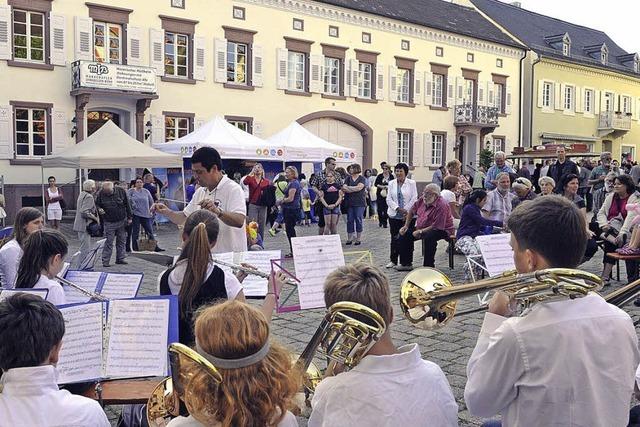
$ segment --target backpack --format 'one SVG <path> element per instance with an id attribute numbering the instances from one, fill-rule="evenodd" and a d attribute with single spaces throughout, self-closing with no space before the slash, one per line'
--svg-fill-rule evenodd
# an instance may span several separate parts
<path id="1" fill-rule="evenodd" d="M 263 189 L 261 194 L 257 202 L 258 205 L 262 206 L 273 207 L 276 203 L 276 197 L 275 195 L 276 189 L 274 185 L 269 185 Z"/>

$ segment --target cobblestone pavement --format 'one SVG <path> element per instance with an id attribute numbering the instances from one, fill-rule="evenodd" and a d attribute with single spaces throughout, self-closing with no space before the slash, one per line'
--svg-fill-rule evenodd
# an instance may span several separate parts
<path id="1" fill-rule="evenodd" d="M 445 372 L 459 406 L 459 421 L 461 426 L 478 426 L 481 420 L 469 414 L 464 403 L 463 393 L 466 380 L 466 364 L 475 345 L 482 321 L 483 313 L 478 313 L 454 319 L 447 327 L 436 331 L 425 331 L 414 328 L 403 318 L 398 304 L 399 284 L 406 273 L 385 269 L 390 281 L 395 315 L 391 326 L 393 339 L 398 346 L 413 343 L 419 344 L 423 357 L 438 364 Z M 319 309 L 274 315 L 272 322 L 273 337 L 294 352 L 301 353 L 319 324 L 324 311 Z M 382 267 L 388 262 L 389 246 L 389 230 L 377 227 L 377 221 L 366 220 L 361 249 L 371 251 L 375 265 Z M 129 265 L 119 265 L 110 267 L 107 271 L 137 272 L 144 271 L 144 280 L 140 295 L 157 295 L 156 279 L 164 267 L 128 256 Z M 462 266 L 465 259 L 460 255 L 455 255 L 455 266 L 453 270 L 448 268 L 447 243 L 440 241 L 435 265 L 451 278 L 454 283 L 463 283 L 464 277 Z M 170 224 L 160 225 L 158 239 L 161 246 L 167 249 L 167 254 L 177 254 L 179 236 L 176 227 Z M 286 237 L 283 231 L 274 237 L 267 236 L 265 249 L 277 249 L 288 250 Z M 591 260 L 580 267 L 587 271 L 598 274 L 601 270 L 602 253 L 600 252 Z M 71 232 L 71 224 L 63 223 L 61 229 L 69 238 L 72 254 L 78 245 L 75 233 Z M 625 264 L 621 264 L 620 276 L 623 284 L 614 280 L 606 293 L 626 283 Z M 297 233 L 304 236 L 317 234 L 317 226 L 297 227 Z M 477 306 L 477 298 L 467 298 L 458 305 L 460 310 Z M 107 411 L 114 426 L 120 408 L 108 406 Z M 414 267 L 423 264 L 419 247 L 417 243 L 414 255 Z M 640 310 L 631 304 L 624 308 L 637 320 Z M 339 227 L 343 241 L 346 240 L 345 226 L 342 221 Z M 300 418 L 300 426 L 306 426 L 306 419 Z M 251 300 L 252 304 L 261 304 L 261 300 Z M 98 259 L 97 269 L 102 269 Z M 349 251 L 350 246 L 345 246 L 345 251 Z"/>

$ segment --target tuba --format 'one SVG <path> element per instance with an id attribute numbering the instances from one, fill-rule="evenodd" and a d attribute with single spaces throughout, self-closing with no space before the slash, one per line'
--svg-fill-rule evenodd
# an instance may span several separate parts
<path id="1" fill-rule="evenodd" d="M 359 303 L 344 301 L 333 304 L 328 310 L 324 318 L 309 343 L 299 357 L 297 363 L 301 369 L 307 373 L 305 377 L 305 390 L 307 397 L 314 392 L 317 385 L 323 378 L 334 374 L 336 366 L 341 365 L 347 370 L 356 366 L 372 347 L 382 336 L 386 329 L 385 321 L 377 312 Z M 328 358 L 329 362 L 326 370 L 322 374 L 312 362 L 317 350 Z M 310 368 L 314 375 L 309 377 Z"/>
<path id="2" fill-rule="evenodd" d="M 507 293 L 517 306 L 516 312 L 521 313 L 538 302 L 580 298 L 602 287 L 602 279 L 596 275 L 579 270 L 560 268 L 551 268 L 530 273 L 518 274 L 515 270 L 506 272 L 500 276 L 472 283 L 454 286 L 446 275 L 433 268 L 419 268 L 406 275 L 401 284 L 400 297 L 400 306 L 406 318 L 417 327 L 430 330 L 445 326 L 455 316 L 457 300 L 466 297 L 497 290 Z"/>

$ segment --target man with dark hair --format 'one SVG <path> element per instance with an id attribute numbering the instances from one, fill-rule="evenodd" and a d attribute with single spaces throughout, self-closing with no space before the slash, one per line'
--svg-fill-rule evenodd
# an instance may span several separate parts
<path id="1" fill-rule="evenodd" d="M 554 191 L 561 194 L 563 190 L 560 184 L 565 176 L 571 174 L 579 175 L 577 164 L 566 157 L 566 151 L 564 146 L 558 146 L 556 150 L 557 160 L 554 164 L 550 166 L 548 171 L 547 176 L 553 178 L 556 183 L 556 187 Z"/>
<path id="2" fill-rule="evenodd" d="M 323 193 L 321 189 L 326 182 L 327 173 L 333 173 L 335 178 L 335 183 L 340 189 L 343 184 L 343 177 L 335 171 L 336 167 L 336 159 L 332 157 L 327 157 L 324 162 L 325 165 L 325 169 L 316 174 L 311 178 L 309 183 L 316 193 L 316 202 L 313 210 L 317 213 L 319 212 L 318 219 L 318 234 L 320 235 L 324 234 L 325 220 L 322 214 L 324 207 L 319 199 L 322 199 Z"/>
<path id="3" fill-rule="evenodd" d="M 555 425 L 598 426 L 627 426 L 630 399 L 633 392 L 635 371 L 640 361 L 638 341 L 633 323 L 625 312 L 607 302 L 595 292 L 580 298 L 536 303 L 527 310 L 526 317 L 510 317 L 513 313 L 510 298 L 502 292 L 496 292 L 490 302 L 478 340 L 467 367 L 467 383 L 465 389 L 465 400 L 470 414 L 487 418 L 501 413 L 503 426 L 546 426 Z M 571 201 L 557 196 L 545 196 L 516 206 L 508 220 L 517 273 L 529 273 L 550 268 L 576 268 L 582 260 L 587 241 L 585 217 Z"/>
<path id="4" fill-rule="evenodd" d="M 125 260 L 126 242 L 127 238 L 126 227 L 132 223 L 132 210 L 127 192 L 120 186 L 109 180 L 103 182 L 102 189 L 97 193 L 95 204 L 103 221 L 105 238 L 106 238 L 105 244 L 102 253 L 102 261 L 103 267 L 109 267 L 113 249 L 114 239 L 116 248 L 116 264 L 128 264 Z"/>
<path id="5" fill-rule="evenodd" d="M 24 293 L 19 293 L 0 302 L 0 368 L 2 372 L 0 383 L 0 426 L 99 426 L 109 427 L 110 423 L 98 402 L 58 389 L 55 368 L 59 355 L 65 330 L 64 320 L 59 310 L 52 304 L 37 296 Z"/>
<path id="6" fill-rule="evenodd" d="M 152 206 L 155 211 L 167 217 L 175 224 L 182 225 L 191 213 L 201 208 L 210 210 L 220 219 L 220 230 L 217 243 L 212 251 L 216 253 L 235 252 L 243 252 L 247 250 L 247 241 L 244 228 L 246 216 L 245 194 L 241 186 L 222 173 L 222 160 L 217 150 L 211 147 L 201 147 L 194 152 L 191 158 L 192 172 L 197 176 L 200 186 L 195 192 L 191 200 L 183 211 L 174 212 L 162 203 L 157 203 Z"/>

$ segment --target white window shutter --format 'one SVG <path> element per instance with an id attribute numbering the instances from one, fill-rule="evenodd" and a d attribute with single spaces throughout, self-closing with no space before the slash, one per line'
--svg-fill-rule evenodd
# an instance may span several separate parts
<path id="1" fill-rule="evenodd" d="M 0 159 L 11 159 L 14 157 L 13 134 L 13 111 L 11 105 L 0 105 Z"/>
<path id="2" fill-rule="evenodd" d="M 559 109 L 564 110 L 565 110 L 566 94 L 566 85 L 567 84 L 563 83 L 559 85 L 560 87 L 560 100 L 561 104 Z"/>
<path id="3" fill-rule="evenodd" d="M 70 136 L 69 127 L 67 120 L 67 116 L 64 110 L 56 110 L 51 111 L 52 125 L 52 145 L 53 153 L 55 154 L 67 148 L 67 143 Z"/>
<path id="4" fill-rule="evenodd" d="M 0 60 L 10 60 L 12 57 L 12 24 L 11 7 L 7 5 L 0 5 Z M 0 156 L 2 156 L 1 152 Z"/>
<path id="5" fill-rule="evenodd" d="M 491 80 L 490 82 L 487 82 L 487 90 L 486 94 L 487 100 L 486 99 L 487 106 L 492 107 L 496 107 L 495 88 L 494 84 Z"/>
<path id="6" fill-rule="evenodd" d="M 261 45 L 257 45 L 253 44 L 252 47 L 252 86 L 257 87 L 262 87 L 264 83 L 263 68 L 263 59 L 264 57 L 263 48 Z"/>
<path id="7" fill-rule="evenodd" d="M 218 83 L 227 83 L 227 39 L 222 39 L 216 38 L 214 41 L 214 48 L 215 56 L 214 60 L 215 64 L 215 68 L 214 81 Z"/>
<path id="8" fill-rule="evenodd" d="M 636 101 L 636 119 L 639 120 L 640 120 L 640 98 L 637 98 Z"/>
<path id="9" fill-rule="evenodd" d="M 315 93 L 322 93 L 324 88 L 323 79 L 323 72 L 324 56 L 319 54 L 313 54 L 310 58 L 310 78 L 309 91 Z"/>
<path id="10" fill-rule="evenodd" d="M 203 126 L 206 122 L 204 119 L 197 117 L 194 120 L 194 131 L 198 129 Z"/>
<path id="11" fill-rule="evenodd" d="M 455 144 L 455 132 L 453 135 L 448 133 L 446 139 L 446 141 L 443 141 L 443 145 L 442 158 L 453 159 L 455 156 L 454 148 Z M 439 166 L 441 165 L 437 165 L 435 166 Z"/>
<path id="12" fill-rule="evenodd" d="M 432 135 L 429 131 L 423 134 L 423 153 L 424 166 L 433 166 L 432 143 Z"/>
<path id="13" fill-rule="evenodd" d="M 261 122 L 254 122 L 252 128 L 252 134 L 257 137 L 261 138 L 263 134 L 263 123 Z"/>
<path id="14" fill-rule="evenodd" d="M 349 61 L 350 67 L 350 71 L 351 75 L 350 84 L 349 95 L 352 97 L 358 97 L 359 75 L 359 61 L 356 59 L 350 59 Z M 375 86 L 375 76 L 371 75 L 371 84 Z"/>
<path id="15" fill-rule="evenodd" d="M 596 113 L 602 112 L 606 112 L 605 106 L 605 95 L 604 91 L 595 91 L 595 92 L 599 97 L 599 102 L 596 103 Z"/>
<path id="16" fill-rule="evenodd" d="M 414 77 L 413 104 L 423 104 L 423 93 L 424 89 L 422 84 L 423 80 L 423 72 L 414 71 Z"/>
<path id="17" fill-rule="evenodd" d="M 388 131 L 388 153 L 387 155 L 388 157 L 387 161 L 390 165 L 392 169 L 398 161 L 398 140 L 397 132 L 394 130 L 391 131 Z"/>
<path id="18" fill-rule="evenodd" d="M 446 76 L 446 80 L 447 100 L 447 107 L 451 109 L 455 107 L 455 82 L 454 77 L 448 76 Z"/>
<path id="19" fill-rule="evenodd" d="M 193 36 L 194 48 L 194 56 L 193 77 L 195 80 L 204 81 L 206 80 L 206 38 L 201 36 Z"/>
<path id="20" fill-rule="evenodd" d="M 546 83 L 542 80 L 538 80 L 537 99 L 537 107 L 539 108 L 543 108 L 544 104 L 544 83 Z"/>
<path id="21" fill-rule="evenodd" d="M 138 27 L 127 25 L 127 65 L 133 65 L 138 66 L 142 65 L 142 49 L 141 45 L 142 41 L 142 29 Z"/>
<path id="22" fill-rule="evenodd" d="M 384 72 L 385 68 L 384 65 L 376 64 L 375 69 L 376 67 L 376 78 L 374 83 L 376 86 L 376 100 L 384 100 L 385 84 Z"/>
<path id="23" fill-rule="evenodd" d="M 431 106 L 432 104 L 434 87 L 433 86 L 433 73 L 429 71 L 425 72 L 424 87 L 424 104 Z"/>
<path id="24" fill-rule="evenodd" d="M 49 18 L 50 20 L 50 60 L 51 64 L 61 66 L 66 66 L 66 20 L 64 15 L 50 14 Z"/>
<path id="25" fill-rule="evenodd" d="M 152 131 L 151 138 L 151 144 L 161 144 L 167 141 L 165 139 L 164 118 L 162 115 L 151 115 L 151 122 L 152 126 L 151 131 Z"/>
<path id="26" fill-rule="evenodd" d="M 507 84 L 506 87 L 506 93 L 505 100 L 506 98 L 505 107 L 505 113 L 508 115 L 512 113 L 512 92 L 511 85 Z"/>
<path id="27" fill-rule="evenodd" d="M 93 22 L 91 18 L 88 17 L 74 16 L 75 24 L 75 60 L 93 60 Z"/>
<path id="28" fill-rule="evenodd" d="M 150 57 L 149 62 L 150 66 L 156 69 L 157 76 L 164 76 L 164 30 L 160 29 L 151 28 L 149 34 L 149 43 L 150 41 L 149 51 Z"/>
<path id="29" fill-rule="evenodd" d="M 460 76 L 457 76 L 455 80 L 456 80 L 456 91 L 455 95 L 456 99 L 456 105 L 462 105 L 464 98 L 464 78 Z"/>
<path id="30" fill-rule="evenodd" d="M 398 99 L 397 84 L 397 67 L 390 64 L 389 69 L 389 93 L 390 101 L 397 101 Z"/>
<path id="31" fill-rule="evenodd" d="M 575 86 L 574 93 L 575 98 L 574 103 L 575 112 L 580 113 L 584 112 L 582 101 L 582 88 L 578 86 Z"/>
<path id="32" fill-rule="evenodd" d="M 413 143 L 411 165 L 415 167 L 421 167 L 423 164 L 423 134 L 417 132 L 413 132 L 413 138 L 412 145 Z"/>
<path id="33" fill-rule="evenodd" d="M 487 85 L 486 82 L 482 81 L 478 81 L 477 96 L 477 105 L 480 106 L 486 106 L 486 89 Z"/>
<path id="34" fill-rule="evenodd" d="M 559 110 L 563 109 L 562 108 L 562 99 L 561 84 L 559 83 L 555 83 L 554 81 L 553 85 L 554 91 L 553 101 L 554 109 Z"/>
<path id="35" fill-rule="evenodd" d="M 277 48 L 277 62 L 278 66 L 277 75 L 277 89 L 288 89 L 288 50 L 284 48 Z"/>
<path id="36" fill-rule="evenodd" d="M 614 92 L 614 112 L 620 111 L 622 110 L 620 101 L 621 97 L 619 94 L 615 94 Z"/>

